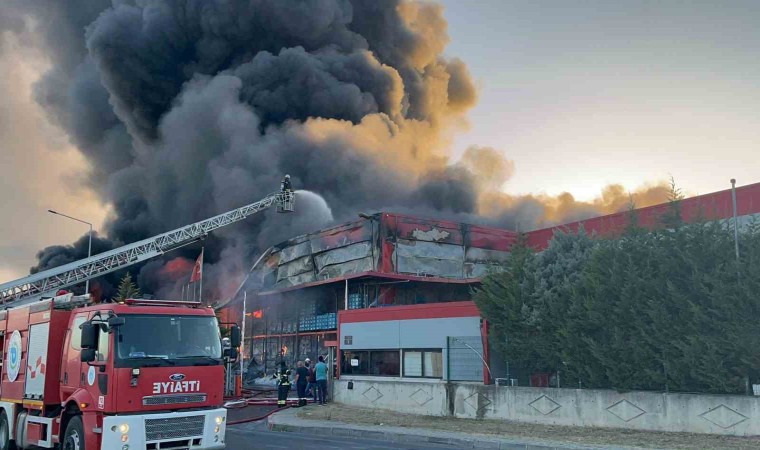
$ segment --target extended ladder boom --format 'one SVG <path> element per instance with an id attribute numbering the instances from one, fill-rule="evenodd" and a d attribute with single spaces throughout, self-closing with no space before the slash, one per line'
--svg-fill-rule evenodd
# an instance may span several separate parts
<path id="1" fill-rule="evenodd" d="M 43 296 L 53 296 L 56 291 L 155 257 L 203 238 L 211 231 L 242 220 L 251 215 L 277 204 L 278 212 L 292 212 L 294 205 L 294 193 L 290 190 L 283 190 L 271 194 L 259 201 L 196 223 L 179 228 L 159 235 L 81 260 L 51 269 L 17 280 L 0 284 L 0 306 L 18 305 L 35 301 Z"/>

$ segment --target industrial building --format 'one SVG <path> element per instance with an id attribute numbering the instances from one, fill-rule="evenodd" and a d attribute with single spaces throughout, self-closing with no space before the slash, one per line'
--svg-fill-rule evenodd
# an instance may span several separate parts
<path id="1" fill-rule="evenodd" d="M 239 323 L 245 302 L 245 353 L 252 362 L 248 371 L 270 374 L 283 356 L 290 367 L 298 360 L 328 354 L 334 363 L 336 375 L 343 377 L 393 377 L 404 380 L 422 378 L 490 383 L 507 371 L 498 359 L 489 355 L 488 325 L 471 299 L 472 290 L 487 271 L 503 262 L 519 235 L 513 231 L 384 212 L 294 238 L 273 247 L 260 258 L 235 296 L 228 305 L 228 319 Z M 629 222 L 630 213 L 622 212 L 526 233 L 528 244 L 539 250 L 544 249 L 557 229 L 575 232 L 581 228 L 600 236 L 610 236 L 621 232 Z M 680 207 L 686 221 L 700 218 L 708 220 L 727 219 L 734 215 L 731 190 L 684 199 Z M 737 217 L 741 227 L 760 218 L 760 183 L 736 188 Z M 652 228 L 669 206 L 658 205 L 635 210 L 639 225 Z"/>

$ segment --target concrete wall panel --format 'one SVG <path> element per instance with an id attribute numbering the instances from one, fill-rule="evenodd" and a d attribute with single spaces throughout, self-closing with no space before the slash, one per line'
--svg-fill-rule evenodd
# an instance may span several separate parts
<path id="1" fill-rule="evenodd" d="M 424 381 L 364 379 L 353 377 L 353 390 L 347 390 L 348 379 L 335 380 L 335 401 L 351 405 L 386 409 L 401 412 L 475 419 L 491 419 L 552 425 L 585 426 L 660 431 L 702 433 L 745 436 L 760 436 L 760 397 L 719 395 L 681 394 L 633 391 L 623 393 L 611 390 L 597 390 L 488 386 L 476 383 L 447 383 L 439 381 Z"/>
<path id="2" fill-rule="evenodd" d="M 380 380 L 376 381 L 353 381 L 353 389 L 348 390 L 348 380 L 341 379 L 334 382 L 333 398 L 336 402 L 349 405 L 390 410 L 414 414 L 437 416 L 447 416 L 446 393 L 446 384 L 441 382 L 401 382 Z"/>

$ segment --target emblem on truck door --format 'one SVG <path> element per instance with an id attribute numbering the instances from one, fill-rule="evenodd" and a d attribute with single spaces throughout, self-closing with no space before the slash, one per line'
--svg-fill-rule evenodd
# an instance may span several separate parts
<path id="1" fill-rule="evenodd" d="M 7 375 L 10 382 L 15 381 L 19 373 L 21 362 L 21 336 L 19 331 L 15 330 L 12 334 L 9 341 L 7 360 L 8 358 L 8 363 Z"/>
<path id="2" fill-rule="evenodd" d="M 88 370 L 87 379 L 89 386 L 93 386 L 94 385 L 96 376 L 95 369 L 93 366 L 90 366 Z"/>
<path id="3" fill-rule="evenodd" d="M 168 378 L 173 381 L 181 381 L 185 379 L 185 375 L 183 374 L 175 373 L 177 374 L 173 374 Z"/>

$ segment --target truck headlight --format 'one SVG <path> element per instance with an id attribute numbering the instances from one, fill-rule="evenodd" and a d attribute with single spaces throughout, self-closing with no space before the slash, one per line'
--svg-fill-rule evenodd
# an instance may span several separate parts
<path id="1" fill-rule="evenodd" d="M 217 425 L 221 425 L 219 424 L 223 423 L 224 419 L 222 416 L 217 416 L 215 419 Z"/>

